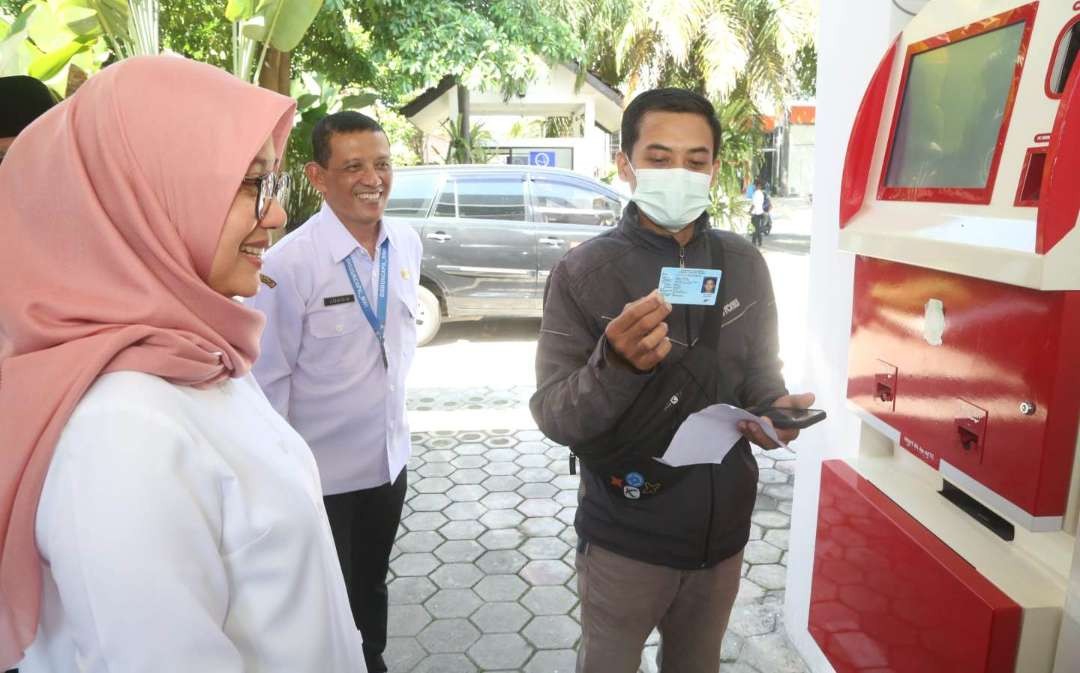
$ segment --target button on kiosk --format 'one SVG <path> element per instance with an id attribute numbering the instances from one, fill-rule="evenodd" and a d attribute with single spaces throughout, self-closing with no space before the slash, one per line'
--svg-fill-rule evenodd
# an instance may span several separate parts
<path id="1" fill-rule="evenodd" d="M 1077 534 L 1080 482 L 1076 468 L 1080 389 L 1080 89 L 1075 61 L 1080 44 L 1080 1 L 1048 0 L 1042 2 L 931 0 L 885 54 L 867 88 L 850 136 L 841 187 L 840 248 L 856 255 L 848 371 L 848 403 L 864 423 L 857 457 L 822 463 L 809 614 L 809 632 L 837 673 L 1080 673 L 1080 663 L 1056 660 Z"/>

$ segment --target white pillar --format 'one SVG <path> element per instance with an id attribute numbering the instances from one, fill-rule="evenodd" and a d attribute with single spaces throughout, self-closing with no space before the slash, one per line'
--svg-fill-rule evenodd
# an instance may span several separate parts
<path id="1" fill-rule="evenodd" d="M 854 256 L 838 251 L 838 227 L 840 182 L 850 129 L 867 84 L 887 48 L 911 17 L 897 9 L 892 0 L 822 0 L 817 38 L 818 64 L 814 201 L 808 301 L 806 381 L 789 383 L 793 391 L 811 390 L 817 394 L 817 406 L 828 410 L 829 420 L 824 426 L 807 431 L 797 444 L 798 460 L 790 535 L 784 623 L 795 646 L 813 673 L 829 673 L 833 670 L 807 629 L 821 460 L 854 455 L 859 443 L 859 421 L 846 410 L 847 356 L 851 314 Z M 903 0 L 904 8 L 919 9 L 925 3 L 920 0 Z"/>

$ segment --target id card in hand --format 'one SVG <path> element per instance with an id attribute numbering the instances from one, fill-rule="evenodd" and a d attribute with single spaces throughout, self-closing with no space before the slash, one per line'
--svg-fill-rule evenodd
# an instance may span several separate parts
<path id="1" fill-rule="evenodd" d="M 659 291 L 668 302 L 672 304 L 705 305 L 716 305 L 719 284 L 723 271 L 716 269 L 686 268 L 676 267 L 663 267 L 661 273 L 659 284 Z"/>

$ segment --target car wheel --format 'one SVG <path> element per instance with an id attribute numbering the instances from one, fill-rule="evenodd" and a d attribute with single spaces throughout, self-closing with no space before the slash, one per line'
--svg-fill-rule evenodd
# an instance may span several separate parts
<path id="1" fill-rule="evenodd" d="M 439 299 L 431 290 L 421 285 L 418 290 L 418 313 L 416 317 L 417 342 L 418 346 L 424 346 L 432 340 L 440 329 L 442 317 Z"/>

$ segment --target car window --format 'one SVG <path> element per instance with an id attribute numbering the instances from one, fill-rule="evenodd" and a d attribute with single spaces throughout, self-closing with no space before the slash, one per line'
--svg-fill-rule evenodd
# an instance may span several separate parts
<path id="1" fill-rule="evenodd" d="M 599 191 L 566 181 L 538 178 L 533 180 L 532 187 L 537 216 L 542 222 L 610 226 L 615 224 L 621 215 L 622 205 L 619 200 Z"/>
<path id="2" fill-rule="evenodd" d="M 390 197 L 384 213 L 389 216 L 414 217 L 424 217 L 427 213 L 434 196 L 437 180 L 440 173 L 433 171 L 423 171 L 425 172 L 398 173 L 394 175 Z"/>
<path id="3" fill-rule="evenodd" d="M 525 221 L 525 208 L 523 182 L 520 176 L 497 177 L 493 176 L 477 176 L 475 177 L 461 177 L 448 179 L 439 198 L 435 213 L 435 217 L 455 217 L 481 219 Z"/>

